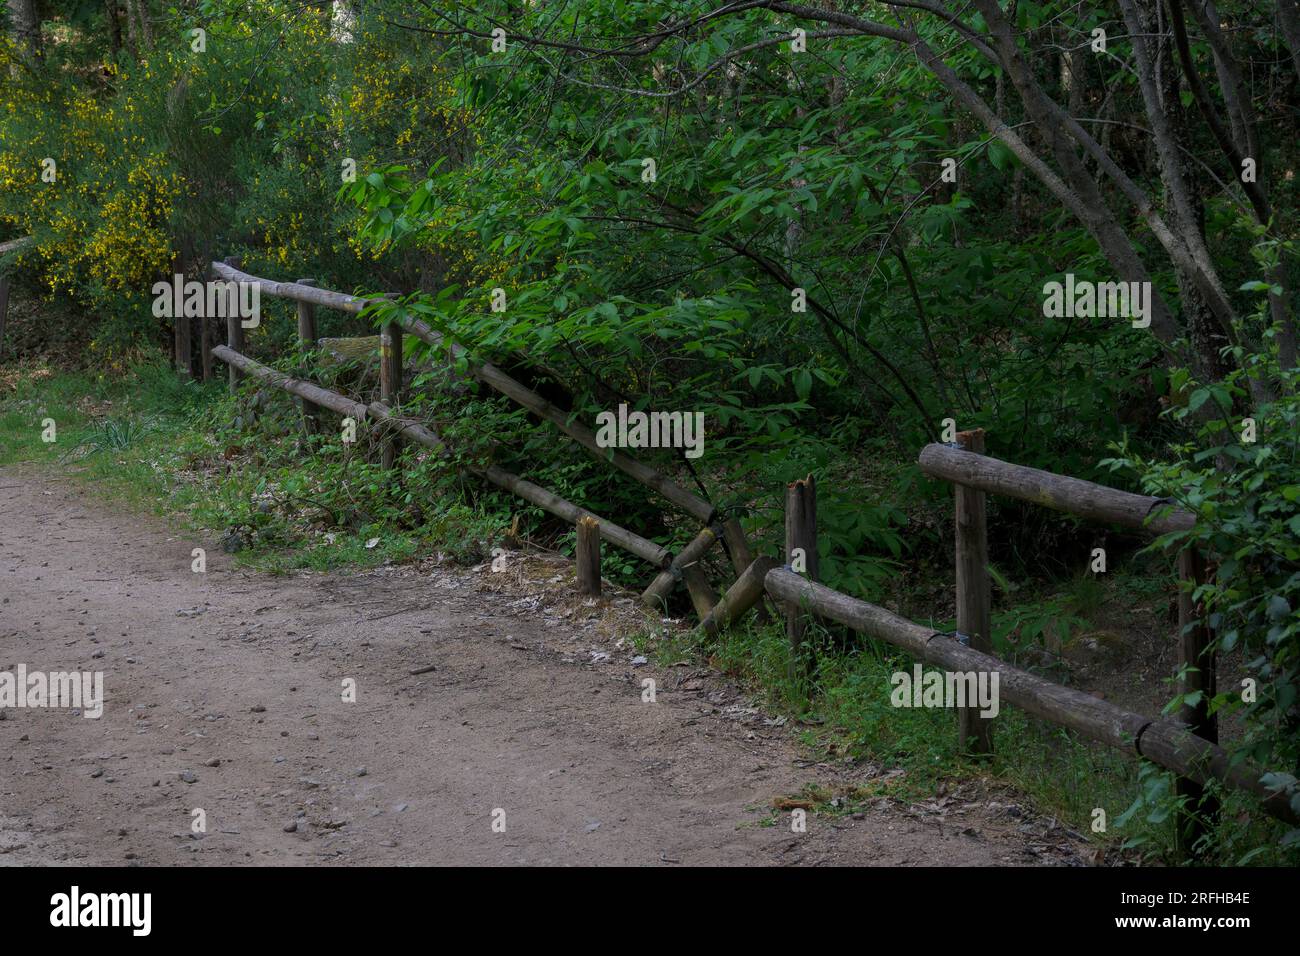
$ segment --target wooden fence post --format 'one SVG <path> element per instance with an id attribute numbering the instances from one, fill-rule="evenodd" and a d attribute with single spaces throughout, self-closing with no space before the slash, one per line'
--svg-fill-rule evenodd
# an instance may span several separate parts
<path id="1" fill-rule="evenodd" d="M 212 275 L 210 263 L 204 259 L 204 264 L 200 270 L 200 278 L 204 285 L 204 307 L 201 311 L 197 325 L 199 337 L 199 371 L 202 382 L 206 383 L 210 380 L 213 371 L 211 350 L 212 328 L 215 317 L 209 316 L 206 304 L 209 298 L 207 294 L 208 283 L 212 282 Z"/>
<path id="2" fill-rule="evenodd" d="M 227 316 L 227 345 L 232 351 L 243 354 L 245 346 L 244 329 L 242 325 L 242 321 L 236 310 L 232 310 L 233 314 Z M 238 385 L 243 375 L 242 371 L 233 364 L 228 364 L 228 376 L 229 390 L 234 395 L 238 390 Z M 235 257 L 227 257 L 224 261 L 227 265 L 237 269 L 240 261 Z"/>
<path id="3" fill-rule="evenodd" d="M 1201 693 L 1196 703 L 1184 703 L 1177 717 L 1196 735 L 1212 743 L 1218 743 L 1217 716 L 1209 714 L 1209 703 L 1217 692 L 1216 663 L 1209 630 L 1198 620 L 1201 612 L 1194 596 L 1194 589 L 1205 582 L 1206 570 L 1203 556 L 1195 546 L 1189 546 L 1179 553 L 1179 576 L 1184 587 L 1180 590 L 1178 605 L 1179 614 L 1178 659 L 1182 676 L 1179 683 L 1179 694 Z M 1176 823 L 1176 844 L 1178 852 L 1185 858 L 1203 854 L 1207 847 L 1197 845 L 1213 828 L 1218 816 L 1218 803 L 1211 797 L 1206 797 L 1204 787 L 1192 779 L 1178 777 L 1175 781 L 1175 794 L 1186 799 L 1185 809 L 1180 811 Z"/>
<path id="4" fill-rule="evenodd" d="M 814 476 L 810 475 L 787 485 L 785 512 L 785 556 L 787 565 L 808 579 L 815 581 L 819 579 L 819 560 L 816 536 L 816 486 Z M 807 614 L 794 602 L 786 602 L 785 609 L 787 635 L 791 650 L 792 676 L 802 670 L 801 659 L 807 625 Z"/>
<path id="5" fill-rule="evenodd" d="M 991 589 L 988 571 L 988 553 L 985 493 L 957 483 L 955 487 L 956 589 L 957 628 L 972 649 L 985 654 L 992 654 L 991 627 Z M 993 748 L 991 719 L 980 717 L 978 705 L 957 708 L 960 753 L 991 754 Z M 985 448 L 985 433 L 983 428 L 957 433 L 957 442 L 965 450 L 983 455 Z"/>
<path id="6" fill-rule="evenodd" d="M 314 304 L 301 301 L 297 301 L 297 315 L 298 335 L 301 349 L 305 352 L 313 351 L 316 347 L 317 335 Z M 321 409 L 306 399 L 302 399 L 302 406 L 305 432 L 310 436 L 321 433 Z M 318 286 L 316 280 L 309 278 L 297 279 L 297 284 L 312 287 Z"/>
<path id="7" fill-rule="evenodd" d="M 381 400 L 386 406 L 393 407 L 400 404 L 400 393 L 402 389 L 403 355 L 402 326 L 396 322 L 388 322 L 382 326 L 380 334 L 380 366 Z M 400 451 L 400 436 L 393 434 L 385 438 L 382 454 L 382 463 L 385 468 L 392 468 Z"/>
<path id="8" fill-rule="evenodd" d="M 185 315 L 183 302 L 173 302 L 173 319 L 173 363 L 178 374 L 185 379 L 192 375 L 191 353 L 191 319 Z M 183 260 L 181 253 L 175 253 L 171 262 L 172 275 L 168 275 L 169 285 L 174 282 L 177 275 L 181 276 L 182 287 L 185 280 Z"/>
<path id="9" fill-rule="evenodd" d="M 579 593 L 596 597 L 600 596 L 602 588 L 601 573 L 601 539 L 599 522 L 591 516 L 582 516 L 576 523 L 577 536 L 575 557 L 577 568 L 577 581 Z"/>
<path id="10" fill-rule="evenodd" d="M 206 383 L 212 378 L 211 332 L 211 319 L 205 312 L 200 321 L 200 357 L 202 381 Z"/>
<path id="11" fill-rule="evenodd" d="M 192 375 L 191 360 L 191 325 L 190 318 L 182 314 L 174 317 L 175 364 L 178 374 L 187 379 Z"/>

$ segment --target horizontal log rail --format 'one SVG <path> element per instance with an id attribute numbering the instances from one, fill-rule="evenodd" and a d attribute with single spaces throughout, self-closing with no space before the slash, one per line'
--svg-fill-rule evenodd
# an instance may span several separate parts
<path id="1" fill-rule="evenodd" d="M 212 272 L 224 280 L 244 283 L 258 286 L 262 294 L 334 309 L 357 315 L 370 305 L 384 301 L 383 297 L 357 297 L 295 282 L 279 282 L 245 273 L 229 263 L 214 260 L 211 265 Z"/>
<path id="2" fill-rule="evenodd" d="M 1286 794 L 1264 786 L 1259 771 L 1240 763 L 1234 764 L 1222 748 L 1193 734 L 1185 724 L 1171 718 L 1153 719 L 1123 709 L 1084 692 L 1058 685 L 965 646 L 947 634 L 942 634 L 807 579 L 784 567 L 768 570 L 763 582 L 768 593 L 781 600 L 792 602 L 867 635 L 902 648 L 913 657 L 951 671 L 999 673 L 1000 697 L 1036 716 L 1068 728 L 1088 738 L 1147 759 L 1178 774 L 1205 783 L 1213 778 L 1257 797 L 1267 812 L 1293 825 L 1300 824 L 1300 817 L 1292 808 Z"/>
<path id="3" fill-rule="evenodd" d="M 0 242 L 0 256 L 16 250 L 26 245 L 32 241 L 33 237 L 29 236 L 3 242 Z"/>
<path id="4" fill-rule="evenodd" d="M 383 403 L 377 402 L 366 404 L 293 377 L 264 365 L 225 346 L 217 346 L 211 351 L 214 357 L 250 376 L 358 422 L 369 418 L 388 425 L 403 435 L 442 454 L 447 454 L 447 446 L 434 430 L 413 420 L 396 415 Z M 662 569 L 672 562 L 672 554 L 668 550 L 495 465 L 481 466 L 466 465 L 467 470 L 571 523 L 583 517 L 591 517 L 599 523 L 602 538 Z"/>
<path id="5" fill-rule="evenodd" d="M 668 567 L 673 555 L 666 549 L 612 522 L 598 516 L 586 509 L 571 503 L 534 484 L 493 465 L 481 470 L 474 468 L 469 469 L 492 483 L 525 499 L 572 524 L 576 524 L 581 517 L 595 518 L 599 524 L 602 540 L 607 540 L 658 568 Z"/>
<path id="6" fill-rule="evenodd" d="M 367 405 L 334 392 L 296 378 L 260 363 L 224 345 L 213 347 L 213 356 L 249 375 L 313 403 L 359 422 L 367 417 Z"/>
<path id="7" fill-rule="evenodd" d="M 948 445 L 930 443 L 921 451 L 918 462 L 923 473 L 971 488 L 1011 497 L 1084 518 L 1112 523 L 1153 534 L 1189 530 L 1196 518 L 1190 512 L 1174 507 L 1164 499 L 1121 491 L 1088 481 L 1011 463 Z"/>

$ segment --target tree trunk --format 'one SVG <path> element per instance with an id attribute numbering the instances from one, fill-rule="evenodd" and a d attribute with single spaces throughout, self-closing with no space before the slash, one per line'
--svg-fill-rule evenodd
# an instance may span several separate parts
<path id="1" fill-rule="evenodd" d="M 17 42 L 19 58 L 29 65 L 34 65 L 42 58 L 41 21 L 38 6 L 38 0 L 8 0 L 8 7 L 12 31 Z"/>
<path id="2" fill-rule="evenodd" d="M 127 43 L 127 47 L 133 54 L 139 51 L 139 42 L 137 34 L 137 23 L 136 8 L 140 0 L 125 0 L 125 19 Z"/>
<path id="3" fill-rule="evenodd" d="M 1154 71 L 1162 110 L 1167 120 L 1175 150 L 1158 152 L 1158 163 L 1165 188 L 1164 200 L 1166 208 L 1174 208 L 1175 196 L 1180 194 L 1192 220 L 1184 225 L 1191 228 L 1203 242 L 1205 234 L 1205 210 L 1203 196 L 1196 186 L 1196 179 L 1189 175 L 1187 156 L 1191 155 L 1191 143 L 1185 111 L 1180 98 L 1179 73 L 1173 61 L 1174 45 L 1171 37 L 1165 37 L 1163 43 L 1155 44 Z M 1229 343 L 1193 275 L 1175 263 L 1175 272 L 1185 328 L 1193 348 L 1192 361 L 1194 375 L 1203 382 L 1221 381 L 1229 370 L 1220 353 Z M 1167 29 L 1155 10 L 1143 8 L 1140 13 L 1144 29 L 1153 35 L 1163 35 Z"/>
<path id="4" fill-rule="evenodd" d="M 152 46 L 152 30 L 148 0 L 136 0 L 136 7 L 139 19 L 139 34 L 141 43 L 143 47 L 147 48 Z"/>

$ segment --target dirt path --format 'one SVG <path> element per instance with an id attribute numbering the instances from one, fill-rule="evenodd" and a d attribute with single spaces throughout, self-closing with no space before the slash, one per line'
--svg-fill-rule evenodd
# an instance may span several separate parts
<path id="1" fill-rule="evenodd" d="M 369 573 L 275 577 L 234 570 L 213 543 L 170 534 L 161 524 L 116 511 L 73 483 L 22 469 L 0 470 L 0 669 L 103 671 L 106 703 L 100 720 L 52 709 L 0 710 L 0 864 L 504 864 L 1008 864 L 1074 862 L 1070 853 L 1043 851 L 1043 838 L 1018 810 L 1004 815 L 982 803 L 920 813 L 884 801 L 856 816 L 809 815 L 807 834 L 792 833 L 788 813 L 769 826 L 772 799 L 812 783 L 862 782 L 872 769 L 811 764 L 788 728 L 774 726 L 720 686 L 685 669 L 631 665 L 632 653 L 584 624 L 539 610 L 536 598 L 515 599 L 475 586 L 469 570 L 391 568 Z M 191 548 L 207 545 L 208 573 L 191 572 Z M 658 680 L 657 703 L 641 702 L 641 679 Z M 342 702 L 343 679 L 356 681 L 356 703 Z M 195 808 L 206 814 L 206 834 L 192 833 Z M 491 829 L 496 807 L 505 810 L 505 833 Z M 431 664 L 438 670 L 413 677 L 410 670 Z"/>

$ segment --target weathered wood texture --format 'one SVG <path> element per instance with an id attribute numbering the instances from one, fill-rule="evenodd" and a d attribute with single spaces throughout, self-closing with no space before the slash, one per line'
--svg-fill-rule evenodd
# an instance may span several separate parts
<path id="1" fill-rule="evenodd" d="M 219 346 L 213 349 L 213 356 L 244 374 L 265 382 L 345 417 L 349 417 L 359 423 L 365 420 L 367 413 L 367 406 L 309 382 L 298 379 L 257 362 L 225 346 Z"/>
<path id="2" fill-rule="evenodd" d="M 1195 736 L 1183 723 L 1170 719 L 1154 720 L 1123 709 L 1078 690 L 1057 685 L 984 654 L 866 602 L 851 598 L 779 567 L 766 573 L 766 591 L 781 600 L 805 602 L 811 610 L 870 636 L 898 646 L 914 657 L 950 671 L 999 673 L 999 698 L 1043 719 L 1076 731 L 1081 735 L 1143 757 L 1177 773 L 1203 782 L 1214 777 L 1259 797 L 1268 812 L 1293 824 L 1300 824 L 1300 818 L 1285 799 L 1262 785 L 1258 769 L 1229 765 L 1229 757 L 1219 746 Z"/>
<path id="3" fill-rule="evenodd" d="M 18 250 L 32 241 L 32 237 L 28 236 L 0 243 L 0 255 L 2 255 Z"/>
<path id="4" fill-rule="evenodd" d="M 225 347 L 233 354 L 239 354 L 244 347 L 244 330 L 239 316 L 233 315 L 227 317 L 227 343 Z M 243 370 L 236 364 L 228 362 L 229 377 L 228 381 L 229 389 L 232 394 L 238 390 L 239 383 L 243 375 Z M 220 358 L 215 348 L 213 352 L 214 356 Z"/>
<path id="5" fill-rule="evenodd" d="M 402 387 L 403 359 L 403 346 L 401 325 L 392 322 L 383 324 L 379 338 L 380 352 L 380 374 L 381 400 L 387 404 L 399 404 Z M 384 441 L 382 451 L 382 463 L 385 468 L 393 468 L 400 451 L 400 437 L 395 434 L 390 436 Z"/>
<path id="6" fill-rule="evenodd" d="M 1236 788 L 1250 793 L 1260 800 L 1264 811 L 1295 826 L 1300 826 L 1300 816 L 1292 806 L 1287 794 L 1266 788 L 1260 781 L 1261 773 L 1258 768 L 1245 762 L 1233 763 L 1228 754 L 1216 744 L 1195 735 L 1185 724 L 1173 718 L 1165 718 L 1152 722 L 1141 735 L 1140 752 L 1146 758 L 1202 785 L 1216 779 Z"/>
<path id="7" fill-rule="evenodd" d="M 226 347 L 236 354 L 242 353 L 245 346 L 245 336 L 241 318 L 236 314 L 231 314 L 226 319 L 227 330 Z M 228 382 L 229 391 L 233 394 L 237 392 L 243 372 L 237 365 L 227 362 L 229 375 Z M 212 271 L 225 279 L 223 269 L 237 271 L 238 260 L 234 257 L 228 257 L 223 263 L 212 263 Z M 231 310 L 235 313 L 239 310 Z"/>
<path id="8" fill-rule="evenodd" d="M 602 587 L 601 576 L 600 527 L 598 520 L 585 515 L 576 522 L 576 546 L 575 555 L 578 592 L 590 596 L 600 596 Z"/>
<path id="9" fill-rule="evenodd" d="M 310 354 L 316 349 L 317 333 L 315 307 L 310 303 L 299 301 L 297 305 L 297 328 L 300 347 L 303 352 Z M 308 435 L 321 434 L 322 424 L 319 407 L 305 400 L 301 403 L 305 429 Z M 298 284 L 311 287 L 316 286 L 316 280 L 309 278 L 298 279 Z"/>
<path id="10" fill-rule="evenodd" d="M 764 590 L 764 580 L 769 571 L 779 566 L 777 560 L 764 556 L 759 556 L 752 561 L 750 565 L 729 588 L 706 617 L 701 622 L 701 628 L 708 633 L 714 633 L 728 627 L 761 600 Z"/>
<path id="11" fill-rule="evenodd" d="M 765 591 L 780 601 L 807 605 L 818 613 L 860 632 L 882 639 L 899 646 L 915 657 L 921 657 L 934 631 L 904 620 L 879 607 L 850 597 L 819 583 L 808 581 L 805 576 L 780 567 L 779 573 L 768 573 L 765 577 Z"/>
<path id="12" fill-rule="evenodd" d="M 415 420 L 401 415 L 391 409 L 385 403 L 376 401 L 365 406 L 370 417 L 383 423 L 388 427 L 396 430 L 407 438 L 436 452 L 441 456 L 446 457 L 450 455 L 450 451 L 439 435 L 429 427 Z M 467 470 L 482 475 L 483 468 L 475 469 L 467 466 Z"/>
<path id="13" fill-rule="evenodd" d="M 753 555 L 738 519 L 731 518 L 722 523 L 723 539 L 728 549 L 733 566 L 738 576 L 752 563 Z"/>
<path id="14" fill-rule="evenodd" d="M 810 475 L 787 485 L 785 507 L 785 554 L 787 566 L 802 565 L 804 576 L 813 581 L 819 580 L 819 559 L 816 536 L 816 485 L 814 476 Z M 808 623 L 807 612 L 796 602 L 787 602 L 785 606 L 786 630 L 791 649 L 792 667 L 802 669 L 804 639 Z"/>
<path id="15" fill-rule="evenodd" d="M 256 284 L 260 289 L 260 294 L 273 296 L 358 314 L 374 301 L 382 301 L 382 296 L 372 299 L 346 295 L 312 286 L 307 286 L 289 282 L 277 282 L 248 274 L 240 270 L 237 264 L 225 261 L 212 263 L 213 271 L 223 280 Z"/>
<path id="16" fill-rule="evenodd" d="M 1194 516 L 1178 508 L 1163 514 L 1169 507 L 1158 498 L 1120 491 L 1080 479 L 1058 475 L 939 444 L 929 444 L 920 452 L 919 465 L 925 474 L 991 493 L 1000 494 L 1085 518 L 1112 523 L 1157 534 L 1188 529 L 1194 524 Z"/>
<path id="17" fill-rule="evenodd" d="M 717 541 L 717 536 L 713 529 L 705 528 L 674 557 L 669 567 L 658 575 L 640 596 L 641 603 L 647 607 L 662 611 L 678 580 L 682 578 L 684 568 L 699 561 Z"/>
<path id="18" fill-rule="evenodd" d="M 753 554 L 739 520 L 735 518 L 730 518 L 722 523 L 723 539 L 728 551 L 733 568 L 738 576 L 752 563 Z M 760 624 L 770 623 L 773 619 L 764 601 L 760 601 L 754 608 L 756 619 Z"/>
<path id="19" fill-rule="evenodd" d="M 192 376 L 191 357 L 191 318 L 182 314 L 173 318 L 174 335 L 175 367 L 180 376 L 187 378 Z"/>
<path id="20" fill-rule="evenodd" d="M 213 344 L 214 329 L 220 329 L 216 317 L 209 317 L 205 308 L 203 312 L 199 317 L 197 324 L 199 340 L 199 363 L 201 379 L 205 384 L 211 379 L 213 372 L 211 349 Z M 210 267 L 203 271 L 203 276 L 205 280 L 209 278 L 211 272 Z"/>
<path id="21" fill-rule="evenodd" d="M 988 570 L 988 553 L 985 492 L 957 483 L 954 487 L 955 499 L 955 549 L 957 630 L 968 638 L 970 648 L 991 655 L 991 588 Z M 981 716 L 978 707 L 962 707 L 957 710 L 959 746 L 962 753 L 987 754 L 992 752 L 992 720 Z M 957 441 L 966 451 L 982 455 L 985 448 L 985 434 L 982 428 L 957 434 Z"/>
<path id="22" fill-rule="evenodd" d="M 666 567 L 671 561 L 671 553 L 656 544 L 563 499 L 536 485 L 495 466 L 490 466 L 483 470 L 469 469 L 495 484 L 572 523 L 584 516 L 595 517 L 600 523 L 602 538 L 647 561 L 658 568 Z"/>
<path id="23" fill-rule="evenodd" d="M 718 602 L 718 597 L 717 593 L 710 583 L 700 563 L 696 562 L 685 566 L 682 571 L 682 577 L 697 615 L 702 621 L 709 615 Z"/>

